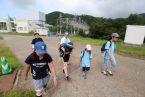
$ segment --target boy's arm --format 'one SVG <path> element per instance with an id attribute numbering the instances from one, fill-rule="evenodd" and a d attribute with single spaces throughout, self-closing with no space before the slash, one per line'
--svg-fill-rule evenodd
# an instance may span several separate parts
<path id="1" fill-rule="evenodd" d="M 24 79 L 27 80 L 28 78 L 28 73 L 30 69 L 30 64 L 25 64 L 25 68 L 24 75 Z"/>
<path id="2" fill-rule="evenodd" d="M 53 75 L 54 79 L 54 84 L 56 87 L 58 83 L 57 82 L 57 78 L 58 80 L 57 75 L 56 68 L 53 62 L 53 60 L 50 64 L 49 62 L 49 65 L 48 65 Z"/>
<path id="3" fill-rule="evenodd" d="M 112 60 L 112 58 L 108 49 L 107 48 L 106 52 L 110 59 L 111 62 Z"/>

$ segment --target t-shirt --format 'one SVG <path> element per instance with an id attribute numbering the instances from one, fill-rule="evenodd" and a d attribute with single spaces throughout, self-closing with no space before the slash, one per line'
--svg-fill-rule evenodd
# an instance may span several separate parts
<path id="1" fill-rule="evenodd" d="M 66 43 L 66 44 L 70 42 L 71 42 L 69 38 L 63 37 L 61 40 L 60 44 Z"/>
<path id="2" fill-rule="evenodd" d="M 35 44 L 37 42 L 43 42 L 42 38 L 35 38 L 33 39 L 31 44 Z"/>
<path id="3" fill-rule="evenodd" d="M 48 74 L 49 76 L 49 72 L 50 70 L 48 64 L 49 63 L 53 62 L 52 61 L 52 59 L 50 55 L 49 54 L 45 54 L 43 58 L 40 60 L 39 60 L 37 55 L 35 52 L 31 54 L 26 58 L 25 63 L 31 66 L 31 71 L 33 79 L 38 80 L 36 79 L 41 79 L 47 76 Z"/>
<path id="4" fill-rule="evenodd" d="M 114 56 L 114 50 L 116 47 L 115 43 L 113 42 L 108 41 L 105 46 L 105 49 L 108 49 L 110 53 L 110 56 Z M 105 58 L 109 58 L 110 57 L 106 54 L 106 50 L 103 54 L 103 55 Z M 110 45 L 111 43 L 111 47 Z"/>
<path id="5" fill-rule="evenodd" d="M 81 66 L 84 67 L 90 67 L 90 59 L 92 58 L 92 54 L 91 53 L 84 50 L 85 51 L 82 51 L 80 56 L 82 57 Z M 84 53 L 84 54 L 83 55 L 83 53 Z"/>

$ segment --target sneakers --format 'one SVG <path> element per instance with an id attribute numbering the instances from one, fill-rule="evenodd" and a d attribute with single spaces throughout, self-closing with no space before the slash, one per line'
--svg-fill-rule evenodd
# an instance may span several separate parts
<path id="1" fill-rule="evenodd" d="M 106 71 L 102 71 L 103 74 L 106 75 L 107 75 L 107 72 Z"/>
<path id="2" fill-rule="evenodd" d="M 108 70 L 107 71 L 110 76 L 114 76 L 113 75 L 112 71 Z"/>
<path id="3" fill-rule="evenodd" d="M 70 77 L 68 75 L 65 79 L 68 81 L 70 81 Z"/>
<path id="4" fill-rule="evenodd" d="M 113 73 L 111 71 L 107 70 L 108 71 L 102 71 L 103 74 L 107 76 L 113 76 Z"/>

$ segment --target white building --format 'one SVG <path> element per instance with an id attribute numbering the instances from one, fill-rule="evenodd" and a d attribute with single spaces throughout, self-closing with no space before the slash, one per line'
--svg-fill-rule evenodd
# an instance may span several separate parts
<path id="1" fill-rule="evenodd" d="M 5 33 L 12 32 L 14 29 L 14 24 L 13 20 L 11 20 L 8 16 L 8 19 L 2 19 L 1 17 L 0 22 L 0 33 Z"/>
<path id="2" fill-rule="evenodd" d="M 45 18 L 45 14 L 41 12 L 34 12 L 36 11 L 32 12 L 26 14 L 22 16 L 17 18 L 15 21 L 16 25 L 17 25 L 16 30 L 17 32 L 22 33 L 27 33 L 33 31 L 34 32 L 35 31 L 39 33 L 41 35 L 47 35 L 48 33 L 48 29 L 49 31 L 47 24 L 45 23 L 46 19 Z"/>
<path id="3" fill-rule="evenodd" d="M 133 25 L 127 25 L 126 33 L 124 43 L 138 45 L 143 45 L 143 44 L 145 37 L 145 26 Z"/>
<path id="4" fill-rule="evenodd" d="M 11 21 L 9 19 L 1 20 L 0 21 L 0 32 L 11 32 L 16 30 L 16 32 L 21 33 L 28 33 L 32 31 L 35 32 L 35 31 L 39 33 L 41 35 L 48 35 L 48 30 L 49 32 L 48 26 L 49 25 L 44 22 L 46 22 L 45 15 L 43 12 L 39 12 L 33 11 L 34 12 L 30 12 L 22 16 L 18 17 L 15 19 L 13 20 L 15 21 Z M 11 22 L 13 23 L 13 25 L 15 24 L 15 26 L 13 26 L 11 24 Z"/>

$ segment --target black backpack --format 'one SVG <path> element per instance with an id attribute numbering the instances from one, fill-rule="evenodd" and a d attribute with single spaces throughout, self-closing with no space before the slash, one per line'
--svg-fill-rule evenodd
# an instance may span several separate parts
<path id="1" fill-rule="evenodd" d="M 101 48 L 101 53 L 102 53 L 107 50 L 105 48 L 107 42 L 108 42 L 108 41 L 106 42 L 104 43 Z M 110 41 L 110 46 L 108 47 L 111 47 L 112 43 L 110 40 L 109 43 Z"/>

